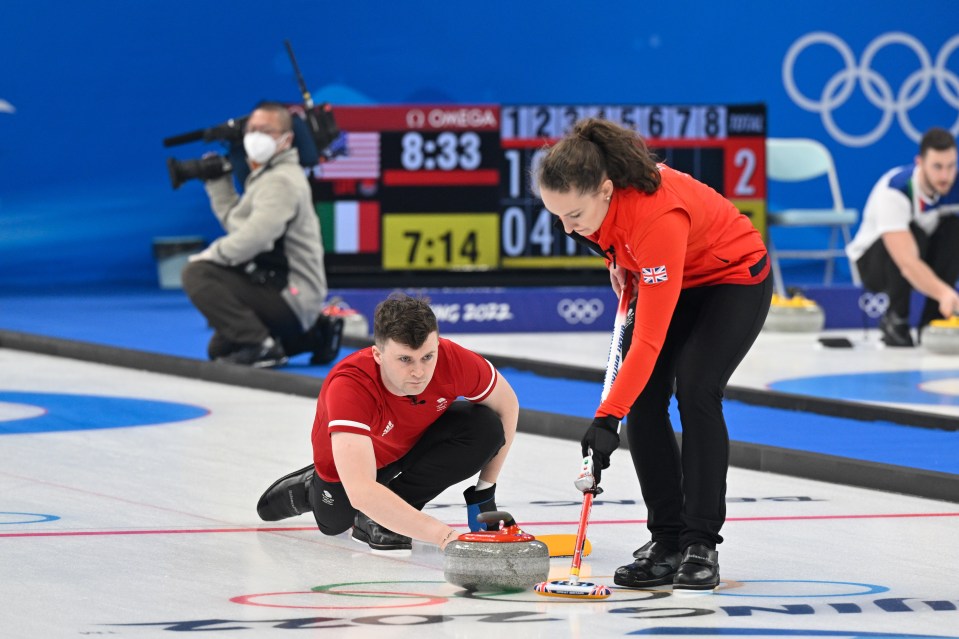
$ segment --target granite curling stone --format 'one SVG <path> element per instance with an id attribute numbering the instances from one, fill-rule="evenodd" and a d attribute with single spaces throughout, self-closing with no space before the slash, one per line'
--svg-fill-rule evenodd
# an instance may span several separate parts
<path id="1" fill-rule="evenodd" d="M 825 322 L 825 315 L 823 310 L 816 302 L 798 294 L 788 298 L 773 294 L 770 308 L 763 329 L 773 332 L 817 332 L 823 329 Z"/>
<path id="2" fill-rule="evenodd" d="M 357 310 L 352 308 L 339 297 L 333 297 L 323 309 L 323 314 L 335 318 L 339 318 L 343 320 L 343 337 L 359 339 L 369 339 L 369 323 L 367 318 Z"/>
<path id="3" fill-rule="evenodd" d="M 510 514 L 503 511 L 480 513 L 478 520 L 496 529 L 491 530 L 465 533 L 447 545 L 444 552 L 444 576 L 447 581 L 471 591 L 525 590 L 547 579 L 549 572 L 549 551 L 547 546 L 519 528 Z"/>
<path id="4" fill-rule="evenodd" d="M 947 319 L 932 320 L 921 332 L 921 344 L 930 352 L 952 355 L 959 354 L 959 317 L 954 316 Z"/>

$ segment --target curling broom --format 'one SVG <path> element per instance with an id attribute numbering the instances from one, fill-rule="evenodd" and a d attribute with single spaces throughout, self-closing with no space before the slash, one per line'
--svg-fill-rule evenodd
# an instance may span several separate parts
<path id="1" fill-rule="evenodd" d="M 537 583 L 533 588 L 536 593 L 545 596 L 585 599 L 607 599 L 611 594 L 611 590 L 606 586 L 593 583 L 580 581 L 579 577 L 589 517 L 594 496 L 600 494 L 603 490 L 595 482 L 591 455 L 583 458 L 583 464 L 578 477 L 574 483 L 584 496 L 569 578 L 565 580 L 556 580 Z M 622 352 L 632 291 L 632 275 L 628 273 L 625 285 L 621 292 L 610 347 L 602 395 L 602 400 L 606 397 L 618 372 L 622 359 Z"/>

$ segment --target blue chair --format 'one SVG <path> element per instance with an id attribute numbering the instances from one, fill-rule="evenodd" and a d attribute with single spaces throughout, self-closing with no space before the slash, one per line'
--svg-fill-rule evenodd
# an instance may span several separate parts
<path id="1" fill-rule="evenodd" d="M 855 225 L 859 217 L 859 210 L 844 207 L 838 179 L 833 159 L 828 149 L 818 141 L 804 138 L 766 138 L 766 162 L 767 182 L 786 182 L 791 183 L 815 180 L 827 176 L 832 205 L 828 208 L 808 208 L 799 206 L 769 211 L 767 215 L 768 227 L 831 227 L 828 246 L 782 250 L 775 249 L 771 232 L 768 246 L 776 293 L 784 297 L 786 293 L 779 262 L 784 259 L 825 260 L 824 285 L 830 285 L 833 279 L 836 258 L 845 258 L 845 245 L 851 241 L 851 227 Z M 851 268 L 853 284 L 860 285 L 858 274 L 853 264 Z M 841 234 L 843 244 L 839 242 Z"/>

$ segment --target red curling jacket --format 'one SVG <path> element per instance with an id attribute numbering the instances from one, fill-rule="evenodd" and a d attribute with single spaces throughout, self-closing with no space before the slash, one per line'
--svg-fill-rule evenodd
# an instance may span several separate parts
<path id="1" fill-rule="evenodd" d="M 649 194 L 630 188 L 615 191 L 600 229 L 588 238 L 607 253 L 607 261 L 632 272 L 637 277 L 637 304 L 631 347 L 608 395 L 598 408 L 596 416 L 625 416 L 647 382 L 660 353 L 681 289 L 724 284 L 756 285 L 767 277 L 769 269 L 765 246 L 761 236 L 747 217 L 716 191 L 686 174 L 660 164 L 662 183 L 655 193 Z"/>

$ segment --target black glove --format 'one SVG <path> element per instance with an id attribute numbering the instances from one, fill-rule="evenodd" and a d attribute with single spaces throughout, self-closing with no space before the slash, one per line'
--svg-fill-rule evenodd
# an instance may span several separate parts
<path id="1" fill-rule="evenodd" d="M 621 419 L 614 416 L 605 416 L 595 418 L 587 430 L 581 442 L 582 446 L 582 456 L 587 457 L 592 449 L 593 471 L 597 486 L 599 484 L 602 470 L 609 467 L 611 454 L 619 447 L 620 440 L 618 430 Z"/>
<path id="2" fill-rule="evenodd" d="M 474 532 L 487 530 L 487 524 L 478 521 L 477 516 L 482 512 L 490 512 L 498 510 L 495 503 L 495 483 L 491 486 L 479 491 L 476 490 L 475 486 L 465 490 L 463 494 L 467 505 L 468 525 L 471 531 Z"/>

